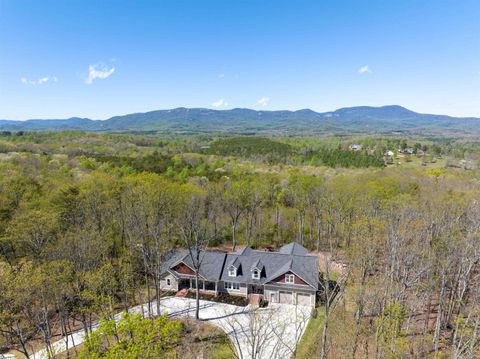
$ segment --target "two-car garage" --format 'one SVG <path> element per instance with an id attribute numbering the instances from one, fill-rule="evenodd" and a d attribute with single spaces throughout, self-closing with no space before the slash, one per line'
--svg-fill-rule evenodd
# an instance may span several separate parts
<path id="1" fill-rule="evenodd" d="M 279 291 L 279 303 L 286 304 L 293 304 L 293 293 L 291 292 L 283 291 Z"/>
<path id="2" fill-rule="evenodd" d="M 311 294 L 305 293 L 294 293 L 290 291 L 279 291 L 279 303 L 286 304 L 295 304 L 294 298 L 296 297 L 296 304 L 304 306 L 312 306 L 312 303 Z"/>
<path id="3" fill-rule="evenodd" d="M 297 293 L 297 304 L 300 305 L 306 306 L 310 306 L 312 305 L 311 294 Z"/>

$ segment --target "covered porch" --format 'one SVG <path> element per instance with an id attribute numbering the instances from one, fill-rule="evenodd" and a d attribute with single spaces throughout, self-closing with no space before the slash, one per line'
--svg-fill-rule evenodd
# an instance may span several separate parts
<path id="1" fill-rule="evenodd" d="M 199 279 L 199 287 L 200 291 L 208 294 L 212 294 L 216 295 L 218 292 L 218 282 L 203 280 L 205 279 Z M 178 290 L 196 290 L 196 279 L 194 278 L 180 278 L 179 281 Z"/>

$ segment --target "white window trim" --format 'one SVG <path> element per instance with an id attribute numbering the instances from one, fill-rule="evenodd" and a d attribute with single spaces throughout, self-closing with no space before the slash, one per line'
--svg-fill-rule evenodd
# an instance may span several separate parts
<path id="1" fill-rule="evenodd" d="M 238 291 L 240 290 L 240 283 L 236 282 L 225 282 L 224 287 L 226 288 L 224 289 Z M 235 288 L 236 287 L 238 288 Z"/>
<path id="2" fill-rule="evenodd" d="M 270 299 L 272 303 L 276 303 L 276 297 L 277 297 L 276 293 L 272 292 L 270 292 Z"/>
<path id="3" fill-rule="evenodd" d="M 236 277 L 237 275 L 237 268 L 236 268 L 232 266 L 228 268 L 228 276 L 231 277 Z"/>
<path id="4" fill-rule="evenodd" d="M 295 280 L 295 275 L 293 274 L 286 274 L 285 279 L 285 283 L 292 284 L 294 284 Z"/>
<path id="5" fill-rule="evenodd" d="M 258 269 L 254 269 L 252 272 L 252 279 L 260 279 L 260 271 Z"/>

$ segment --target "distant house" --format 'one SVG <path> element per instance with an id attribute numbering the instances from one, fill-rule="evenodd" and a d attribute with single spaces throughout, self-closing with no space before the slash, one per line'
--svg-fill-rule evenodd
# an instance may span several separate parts
<path id="1" fill-rule="evenodd" d="M 407 149 L 402 149 L 398 151 L 402 154 L 408 155 L 411 155 L 416 153 L 416 150 L 413 148 L 405 148 Z"/>
<path id="2" fill-rule="evenodd" d="M 363 149 L 363 146 L 358 144 L 350 144 L 349 147 L 350 150 L 355 151 L 359 151 Z"/>
<path id="3" fill-rule="evenodd" d="M 255 294 L 270 302 L 314 306 L 316 301 L 316 295 L 319 289 L 319 270 L 318 257 L 314 255 L 309 255 L 307 250 L 302 246 L 296 243 L 291 243 L 282 247 L 278 252 L 254 250 L 250 248 L 244 248 L 234 253 L 225 253 L 210 251 L 204 251 L 200 253 L 201 266 L 199 272 L 200 279 L 199 286 L 202 292 L 209 293 L 215 295 L 222 293 L 247 297 L 251 294 Z M 170 253 L 161 274 L 161 289 L 168 290 L 195 289 L 195 273 L 188 250 L 178 249 Z"/>
<path id="4" fill-rule="evenodd" d="M 470 160 L 469 160 L 464 159 L 460 160 L 459 164 L 461 168 L 469 170 L 477 169 L 478 167 L 475 163 L 474 161 Z"/>

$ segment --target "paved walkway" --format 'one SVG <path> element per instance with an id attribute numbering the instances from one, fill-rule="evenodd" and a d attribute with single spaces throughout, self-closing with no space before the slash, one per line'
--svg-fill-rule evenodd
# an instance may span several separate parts
<path id="1" fill-rule="evenodd" d="M 224 330 L 229 336 L 236 348 L 240 359 L 278 359 L 289 358 L 303 334 L 311 314 L 311 308 L 299 306 L 276 304 L 271 304 L 266 308 L 243 307 L 200 300 L 200 318 Z M 161 313 L 168 313 L 172 317 L 195 317 L 195 299 L 169 297 L 161 300 Z M 68 337 L 69 347 L 74 343 L 78 345 L 84 341 L 84 330 L 79 330 Z M 52 344 L 55 353 L 60 353 L 66 350 L 66 341 L 62 339 Z M 33 354 L 33 359 L 48 359 L 48 355 L 44 349 Z M 134 313 L 142 313 L 141 305 L 130 309 Z M 152 302 L 153 315 L 156 315 L 156 303 Z M 119 321 L 121 314 L 116 314 L 114 319 Z M 144 313 L 147 313 L 147 305 L 143 304 Z"/>

